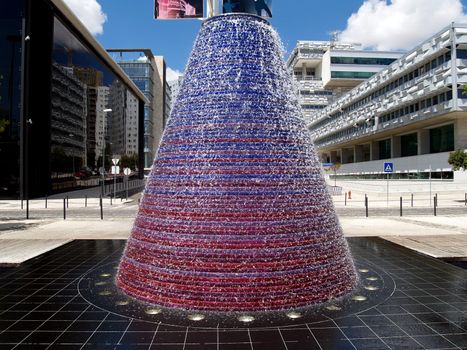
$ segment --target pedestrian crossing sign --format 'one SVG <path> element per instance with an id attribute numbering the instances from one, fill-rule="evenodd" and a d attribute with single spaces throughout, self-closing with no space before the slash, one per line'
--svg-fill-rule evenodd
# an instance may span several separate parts
<path id="1" fill-rule="evenodd" d="M 384 172 L 387 173 L 393 173 L 394 171 L 394 164 L 392 163 L 384 163 Z"/>

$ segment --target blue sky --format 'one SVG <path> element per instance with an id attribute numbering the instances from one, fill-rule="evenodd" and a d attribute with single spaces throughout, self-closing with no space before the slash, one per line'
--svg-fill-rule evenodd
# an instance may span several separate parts
<path id="1" fill-rule="evenodd" d="M 108 19 L 104 26 L 104 33 L 98 38 L 105 47 L 127 46 L 132 47 L 150 47 L 155 54 L 165 56 L 169 66 L 178 70 L 183 70 L 187 61 L 194 40 L 201 25 L 200 20 L 155 21 L 153 17 L 153 0 L 139 0 L 134 2 L 119 0 L 100 0 L 103 10 L 107 15 Z M 358 9 L 363 1 L 357 0 L 330 0 L 316 6 L 317 1 L 309 0 L 276 0 L 273 4 L 274 17 L 272 23 L 279 32 L 287 48 L 292 49 L 298 39 L 306 39 L 327 40 L 331 31 L 345 28 L 346 21 L 350 14 Z"/>
<path id="2" fill-rule="evenodd" d="M 288 51 L 292 50 L 297 40 L 329 40 L 331 32 L 337 30 L 343 31 L 342 37 L 347 41 L 360 42 L 366 47 L 384 50 L 394 50 L 409 49 L 418 43 L 441 29 L 452 21 L 460 21 L 467 22 L 467 17 L 464 10 L 467 0 L 329 0 L 325 1 L 309 0 L 273 0 L 274 17 L 272 23 L 279 33 Z M 101 7 L 101 16 L 94 21 L 100 22 L 100 29 L 91 30 L 106 48 L 136 47 L 141 48 L 151 48 L 156 55 L 163 55 L 169 67 L 175 70 L 183 71 L 197 33 L 201 25 L 199 20 L 156 21 L 153 17 L 154 0 L 65 0 L 85 23 L 90 28 L 96 12 L 94 7 L 90 16 L 86 14 L 85 3 Z"/>

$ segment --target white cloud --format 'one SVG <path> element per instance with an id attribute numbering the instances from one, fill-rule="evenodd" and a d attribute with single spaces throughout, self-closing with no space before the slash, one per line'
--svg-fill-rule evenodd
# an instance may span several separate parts
<path id="1" fill-rule="evenodd" d="M 178 79 L 179 77 L 183 75 L 183 74 L 181 71 L 172 69 L 173 68 L 167 67 L 166 72 L 166 78 L 167 82 L 174 81 Z"/>
<path id="2" fill-rule="evenodd" d="M 103 26 L 107 19 L 107 15 L 103 11 L 101 5 L 95 0 L 64 0 L 65 2 L 93 35 L 103 34 Z"/>
<path id="3" fill-rule="evenodd" d="M 341 34 L 341 41 L 346 42 L 361 43 L 364 47 L 382 50 L 410 49 L 453 22 L 467 22 L 467 16 L 463 11 L 462 0 L 365 0 L 359 10 L 348 19 L 347 27 Z"/>

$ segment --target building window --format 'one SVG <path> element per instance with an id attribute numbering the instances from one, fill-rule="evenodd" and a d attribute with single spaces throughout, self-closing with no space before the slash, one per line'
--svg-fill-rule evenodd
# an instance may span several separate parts
<path id="1" fill-rule="evenodd" d="M 379 141 L 379 159 L 387 159 L 391 158 L 391 139 L 387 139 L 385 140 Z"/>
<path id="2" fill-rule="evenodd" d="M 446 100 L 448 101 L 452 100 L 452 90 L 448 90 L 450 91 L 446 92 Z"/>
<path id="3" fill-rule="evenodd" d="M 403 157 L 414 156 L 418 154 L 418 137 L 417 133 L 414 133 L 410 134 L 401 136 L 401 157 Z"/>
<path id="4" fill-rule="evenodd" d="M 2 160 L 2 170 L 0 173 L 0 198 L 17 198 L 20 191 L 20 169 L 19 165 L 20 153 L 20 122 L 21 76 L 22 18 L 24 11 L 24 5 L 23 1 L 1 1 L 0 6 L 0 122 L 6 122 L 4 129 L 0 131 L 0 157 Z"/>
<path id="5" fill-rule="evenodd" d="M 448 125 L 436 128 L 430 129 L 430 153 L 436 153 L 454 151 L 454 124 Z"/>
<path id="6" fill-rule="evenodd" d="M 463 49 L 457 49 L 457 58 L 460 59 L 467 59 L 467 50 Z"/>
<path id="7" fill-rule="evenodd" d="M 138 116 L 139 100 L 118 77 L 113 69 L 101 60 L 87 42 L 82 42 L 74 29 L 56 17 L 54 21 L 52 62 L 51 121 L 51 146 L 50 167 L 52 175 L 52 193 L 76 188 L 73 174 L 82 167 L 97 170 L 103 166 L 102 150 L 105 146 L 105 167 L 109 168 L 112 155 L 124 155 L 127 150 L 138 146 L 137 138 L 131 139 L 134 123 Z M 135 64 L 133 68 L 143 75 L 147 70 L 141 64 Z M 82 187 L 95 186 L 95 182 L 86 180 L 77 185 Z M 113 111 L 104 117 L 104 106 Z M 145 79 L 138 82 L 144 85 Z M 101 131 L 105 125 L 105 134 Z"/>
<path id="8" fill-rule="evenodd" d="M 371 77 L 376 73 L 374 72 L 350 72 L 336 71 L 332 71 L 331 74 L 331 78 L 340 79 L 367 79 Z"/>
<path id="9" fill-rule="evenodd" d="M 303 105 L 301 106 L 303 110 L 316 110 L 323 109 L 327 106 L 323 105 Z"/>
<path id="10" fill-rule="evenodd" d="M 388 65 L 395 61 L 397 59 L 393 58 L 381 58 L 361 57 L 331 57 L 331 63 L 334 64 L 341 64 L 364 65 Z"/>

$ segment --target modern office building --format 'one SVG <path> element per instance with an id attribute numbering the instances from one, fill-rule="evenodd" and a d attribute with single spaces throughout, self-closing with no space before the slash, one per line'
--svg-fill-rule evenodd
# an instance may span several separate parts
<path id="1" fill-rule="evenodd" d="M 143 116 L 146 97 L 113 60 L 64 3 L 60 0 L 16 0 L 0 2 L 0 157 L 2 164 L 0 175 L 0 197 L 21 198 L 31 198 L 68 190 L 97 185 L 99 177 L 94 171 L 102 167 L 104 150 L 106 169 L 110 164 L 110 158 L 132 152 L 138 152 L 140 170 L 144 167 L 143 137 L 144 123 Z"/>
<path id="2" fill-rule="evenodd" d="M 365 51 L 361 49 L 361 45 L 331 41 L 299 41 L 287 61 L 287 65 L 293 76 L 296 90 L 306 121 L 310 121 L 313 115 L 354 87 L 375 74 L 401 56 L 401 53 L 393 52 Z"/>
<path id="3" fill-rule="evenodd" d="M 172 89 L 169 83 L 170 82 L 165 81 L 165 86 L 164 105 L 165 105 L 164 112 L 164 129 L 166 125 L 171 114 L 173 102 L 173 98 Z"/>
<path id="4" fill-rule="evenodd" d="M 150 49 L 108 49 L 108 51 L 114 59 L 146 96 L 150 103 L 145 106 L 144 115 L 144 160 L 146 169 L 151 167 L 160 142 L 165 125 L 171 110 L 170 95 L 170 89 L 167 84 L 166 79 L 166 64 L 163 56 L 154 56 Z"/>
<path id="5" fill-rule="evenodd" d="M 79 78 L 74 75 L 72 68 L 59 66 L 59 64 L 53 63 L 52 70 L 51 111 L 50 115 L 51 121 L 51 162 L 60 157 L 60 155 L 65 154 L 72 157 L 73 168 L 76 159 L 85 166 L 87 166 L 86 152 L 87 148 L 87 135 L 86 124 L 87 104 L 86 85 L 81 82 Z"/>
<path id="6" fill-rule="evenodd" d="M 466 180 L 466 174 L 462 172 L 453 173 L 447 161 L 450 151 L 458 149 L 467 149 L 467 95 L 463 93 L 463 88 L 467 82 L 467 24 L 452 24 L 422 43 L 393 63 L 368 79 L 322 110 L 314 114 L 308 121 L 308 125 L 323 161 L 343 163 L 339 173 L 348 177 L 371 178 L 383 178 L 383 163 L 388 162 L 394 163 L 395 171 L 392 178 L 432 178 Z"/>
<path id="7" fill-rule="evenodd" d="M 177 99 L 180 92 L 181 87 L 183 80 L 183 75 L 182 75 L 177 78 L 177 79 L 170 82 L 169 83 L 171 90 L 171 108 L 173 109 Z"/>

